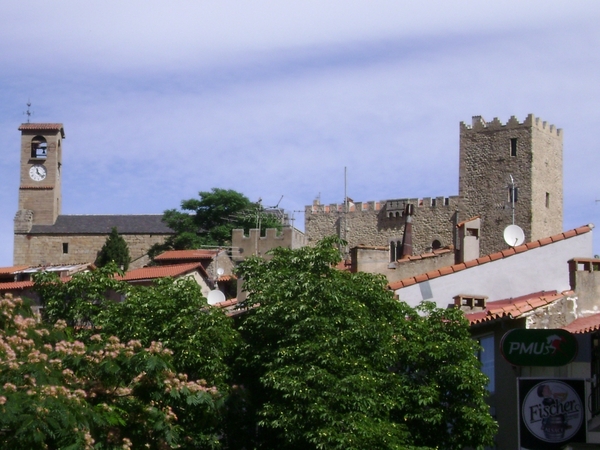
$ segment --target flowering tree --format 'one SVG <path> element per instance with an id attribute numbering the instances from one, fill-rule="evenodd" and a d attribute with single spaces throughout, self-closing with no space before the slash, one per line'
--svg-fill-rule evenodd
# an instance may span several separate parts
<path id="1" fill-rule="evenodd" d="M 32 317 L 31 310 L 21 299 L 0 298 L 0 448 L 126 449 L 131 448 L 214 448 L 219 445 L 215 434 L 201 432 L 181 426 L 181 416 L 192 413 L 199 422 L 214 420 L 214 411 L 220 395 L 216 388 L 208 386 L 205 381 L 188 381 L 185 375 L 174 372 L 170 367 L 171 352 L 156 341 L 145 347 L 138 341 L 121 342 L 117 337 L 94 334 L 84 341 L 69 338 L 72 331 L 64 321 L 58 321 L 51 327 L 45 327 Z"/>

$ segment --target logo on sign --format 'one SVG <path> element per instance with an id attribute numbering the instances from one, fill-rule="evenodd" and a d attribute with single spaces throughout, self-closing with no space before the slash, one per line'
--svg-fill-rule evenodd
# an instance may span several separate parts
<path id="1" fill-rule="evenodd" d="M 501 351 L 505 359 L 511 364 L 521 366 L 558 366 L 567 364 L 575 358 L 578 348 L 577 341 L 573 335 L 565 330 L 559 329 L 514 329 L 507 332 L 503 337 L 501 343 Z"/>
<path id="2" fill-rule="evenodd" d="M 569 385 L 563 382 L 554 380 L 546 380 L 533 386 L 527 393 L 522 404 L 522 419 L 529 432 L 540 440 L 551 443 L 559 443 L 568 440 L 578 432 L 583 422 L 584 412 L 582 400 L 574 389 Z"/>

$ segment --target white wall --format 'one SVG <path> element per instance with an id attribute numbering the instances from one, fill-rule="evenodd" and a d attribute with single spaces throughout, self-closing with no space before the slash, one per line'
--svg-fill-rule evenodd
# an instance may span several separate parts
<path id="1" fill-rule="evenodd" d="M 414 307 L 424 300 L 433 301 L 440 307 L 446 307 L 454 302 L 453 297 L 460 294 L 488 296 L 488 301 L 492 301 L 521 296 L 543 290 L 549 291 L 553 290 L 562 291 L 570 289 L 569 279 L 568 260 L 577 257 L 592 258 L 593 254 L 592 231 L 497 260 L 396 290 L 399 299 Z"/>

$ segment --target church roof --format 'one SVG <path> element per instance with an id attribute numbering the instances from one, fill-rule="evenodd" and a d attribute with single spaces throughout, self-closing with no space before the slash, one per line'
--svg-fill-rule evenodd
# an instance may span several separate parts
<path id="1" fill-rule="evenodd" d="M 63 125 L 62 123 L 24 123 L 19 126 L 18 130 L 21 131 L 27 130 L 32 131 L 40 131 L 45 130 L 56 131 L 60 131 L 63 139 L 65 136 Z"/>
<path id="2" fill-rule="evenodd" d="M 54 225 L 33 225 L 29 234 L 55 234 L 59 235 L 68 234 L 107 234 L 111 232 L 112 227 L 116 227 L 120 234 L 174 234 L 173 230 L 168 227 L 162 220 L 163 215 L 59 215 Z"/>

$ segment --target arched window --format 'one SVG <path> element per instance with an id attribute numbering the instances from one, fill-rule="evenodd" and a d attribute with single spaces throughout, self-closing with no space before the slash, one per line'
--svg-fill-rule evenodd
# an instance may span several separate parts
<path id="1" fill-rule="evenodd" d="M 432 249 L 435 250 L 440 249 L 442 247 L 442 243 L 439 240 L 435 239 L 432 243 Z"/>
<path id="2" fill-rule="evenodd" d="M 31 158 L 42 159 L 47 159 L 47 143 L 45 138 L 41 136 L 36 136 L 32 139 L 31 146 Z"/>

